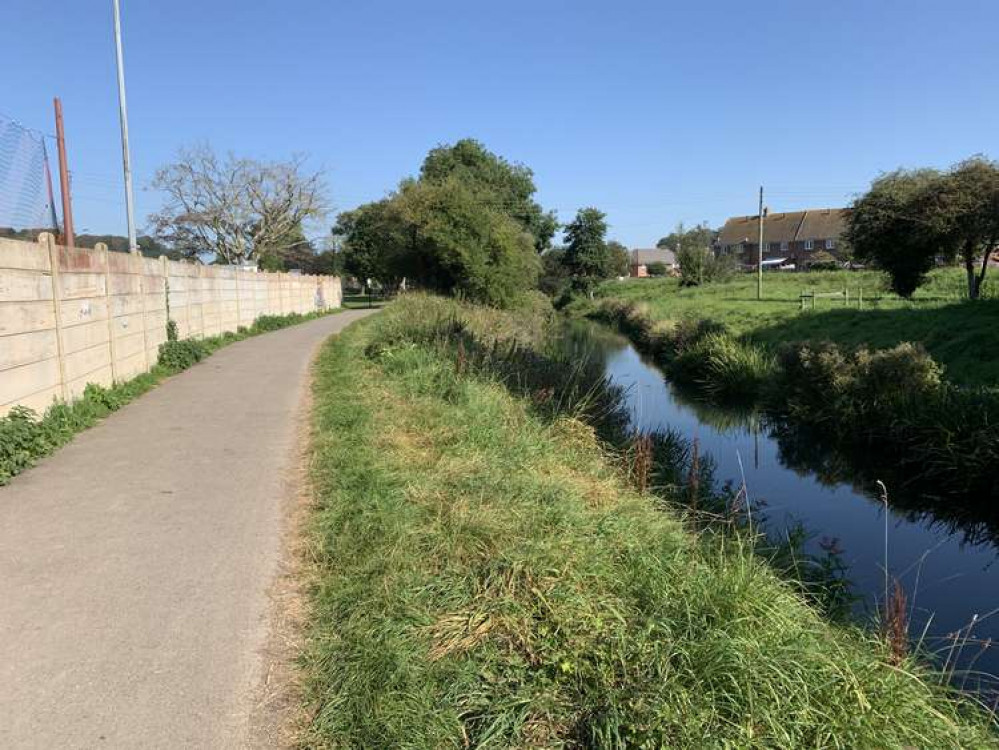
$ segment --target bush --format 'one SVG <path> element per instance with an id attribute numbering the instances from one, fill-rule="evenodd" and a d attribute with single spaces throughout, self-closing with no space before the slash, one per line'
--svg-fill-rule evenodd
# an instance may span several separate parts
<path id="1" fill-rule="evenodd" d="M 200 340 L 190 339 L 186 339 L 178 341 L 167 341 L 159 346 L 158 364 L 170 371 L 182 371 L 192 366 L 203 359 L 208 353 L 206 346 Z"/>
<path id="2" fill-rule="evenodd" d="M 863 348 L 846 354 L 837 346 L 829 342 L 815 343 L 804 343 L 785 347 L 780 356 L 781 386 L 786 407 L 789 411 L 816 421 L 834 421 L 847 425 L 862 419 L 869 424 L 873 418 L 891 420 L 895 411 L 914 401 L 926 404 L 938 397 L 942 386 L 942 368 L 918 345 L 903 343 L 893 348 L 872 352 Z"/>
<path id="3" fill-rule="evenodd" d="M 251 328 L 251 333 L 263 333 L 278 330 L 302 322 L 305 317 L 295 312 L 287 315 L 263 315 L 257 318 Z"/>
<path id="4" fill-rule="evenodd" d="M 665 263 L 661 262 L 654 262 L 647 265 L 647 274 L 652 277 L 660 277 L 668 275 L 668 269 Z"/>

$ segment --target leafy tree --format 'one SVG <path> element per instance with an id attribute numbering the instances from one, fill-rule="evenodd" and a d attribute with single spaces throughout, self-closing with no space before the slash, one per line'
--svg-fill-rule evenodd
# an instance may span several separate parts
<path id="1" fill-rule="evenodd" d="M 406 225 L 400 212 L 398 203 L 391 198 L 362 205 L 353 210 L 340 213 L 332 232 L 334 237 L 342 241 L 342 263 L 344 272 L 355 277 L 364 285 L 371 278 L 384 286 L 393 287 L 406 275 L 405 253 L 411 247 L 412 233 Z"/>
<path id="2" fill-rule="evenodd" d="M 610 262 L 610 253 L 605 237 L 607 230 L 606 215 L 597 209 L 591 207 L 580 209 L 573 220 L 565 228 L 566 250 L 565 262 L 575 280 L 578 287 L 591 291 L 593 284 L 598 280 L 606 277 Z"/>
<path id="3" fill-rule="evenodd" d="M 677 254 L 677 262 L 679 269 L 681 286 L 694 286 L 727 280 L 735 271 L 735 259 L 730 256 L 718 256 L 709 247 L 692 245 L 682 245 Z"/>
<path id="4" fill-rule="evenodd" d="M 969 299 L 978 299 L 981 295 L 991 254 L 999 244 L 999 163 L 978 156 L 961 162 L 932 183 L 923 209 L 930 224 L 929 230 L 948 258 L 958 257 L 966 271 Z"/>
<path id="5" fill-rule="evenodd" d="M 539 278 L 539 289 L 544 293 L 553 298 L 558 298 L 566 294 L 571 285 L 571 274 L 565 262 L 566 252 L 563 247 L 552 247 L 540 255 L 541 267 Z"/>
<path id="6" fill-rule="evenodd" d="M 440 182 L 454 177 L 463 182 L 474 195 L 492 209 L 510 216 L 532 235 L 537 252 L 541 252 L 548 248 L 558 227 L 557 219 L 552 212 L 545 212 L 533 198 L 536 191 L 532 170 L 521 164 L 512 163 L 486 149 L 484 145 L 473 139 L 462 139 L 451 145 L 438 146 L 429 152 L 422 165 L 419 178 L 421 182 Z"/>
<path id="7" fill-rule="evenodd" d="M 234 264 L 254 260 L 259 253 L 280 249 L 294 231 L 307 223 L 323 219 L 326 210 L 322 173 L 305 173 L 303 158 L 297 157 L 287 162 L 263 162 L 231 155 L 221 159 L 207 145 L 180 151 L 175 162 L 158 169 L 151 185 L 164 193 L 166 199 L 162 209 L 149 217 L 158 238 L 186 257 L 200 257 L 208 253 L 215 254 L 223 263 Z"/>
<path id="8" fill-rule="evenodd" d="M 688 230 L 681 221 L 672 233 L 658 240 L 656 247 L 662 249 L 669 249 L 677 252 L 684 247 L 690 246 L 695 247 L 710 248 L 718 232 L 709 228 L 706 223 L 699 224 Z"/>
<path id="9" fill-rule="evenodd" d="M 392 287 L 404 278 L 418 287 L 465 296 L 495 306 L 513 306 L 528 290 L 536 288 L 542 263 L 536 250 L 549 242 L 556 226 L 531 198 L 535 190 L 530 170 L 494 155 L 476 141 L 466 140 L 430 151 L 417 179 L 404 179 L 396 191 L 384 199 L 341 214 L 332 233 L 342 246 L 344 269 L 361 279 L 372 278 Z"/>
<path id="10" fill-rule="evenodd" d="M 529 289 L 536 288 L 539 264 L 532 237 L 516 220 L 480 201 L 478 195 L 460 179 L 452 178 L 434 182 L 414 181 L 403 184 L 395 199 L 412 239 L 408 256 L 403 266 L 414 281 L 424 287 L 444 292 L 458 293 L 480 302 L 501 307 L 510 307 Z"/>
<path id="11" fill-rule="evenodd" d="M 608 255 L 608 265 L 605 275 L 610 278 L 628 276 L 630 268 L 630 254 L 626 247 L 621 243 L 615 240 L 612 240 L 607 243 Z"/>
<path id="12" fill-rule="evenodd" d="M 901 296 L 908 298 L 925 280 L 926 276 L 935 265 L 936 243 L 932 233 L 919 214 L 919 204 L 925 201 L 933 184 L 939 180 L 941 174 L 935 170 L 922 169 L 918 170 L 898 170 L 881 176 L 873 182 L 870 190 L 854 202 L 847 221 L 846 238 L 854 250 L 854 256 L 859 260 L 873 263 L 889 274 L 891 289 Z"/>
<path id="13" fill-rule="evenodd" d="M 999 164 L 982 157 L 975 157 L 958 164 L 944 172 L 930 169 L 898 170 L 877 178 L 868 192 L 853 204 L 846 235 L 856 258 L 875 263 L 889 274 L 892 289 L 905 298 L 911 296 L 934 266 L 938 257 L 948 260 L 960 259 L 966 271 L 969 299 L 980 298 L 987 271 L 989 256 L 999 243 Z"/>

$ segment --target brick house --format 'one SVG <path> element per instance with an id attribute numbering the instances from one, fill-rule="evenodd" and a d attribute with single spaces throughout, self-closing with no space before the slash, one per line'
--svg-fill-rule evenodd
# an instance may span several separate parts
<path id="1" fill-rule="evenodd" d="M 825 252 L 839 259 L 840 238 L 845 229 L 849 209 L 827 208 L 765 215 L 764 224 L 764 260 L 774 260 L 783 259 L 786 264 L 794 264 L 797 268 L 807 268 L 817 253 Z M 758 217 L 754 215 L 729 218 L 721 230 L 715 248 L 720 252 L 737 254 L 744 264 L 755 268 L 758 256 Z"/>
<path id="2" fill-rule="evenodd" d="M 675 253 L 671 250 L 663 248 L 651 248 L 649 249 L 635 249 L 630 252 L 629 267 L 629 275 L 634 278 L 649 277 L 648 268 L 651 264 L 660 263 L 665 266 L 668 274 L 674 273 L 677 268 L 677 261 Z"/>

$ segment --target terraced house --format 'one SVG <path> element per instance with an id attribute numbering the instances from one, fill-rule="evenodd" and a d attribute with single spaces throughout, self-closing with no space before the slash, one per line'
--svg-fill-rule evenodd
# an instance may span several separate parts
<path id="1" fill-rule="evenodd" d="M 828 261 L 830 256 L 840 259 L 841 236 L 845 229 L 849 209 L 839 208 L 826 208 L 766 215 L 764 222 L 764 265 L 793 266 L 797 268 L 806 268 L 816 262 Z M 758 255 L 758 216 L 753 215 L 729 218 L 721 230 L 715 246 L 720 252 L 736 253 L 746 265 L 756 267 Z"/>

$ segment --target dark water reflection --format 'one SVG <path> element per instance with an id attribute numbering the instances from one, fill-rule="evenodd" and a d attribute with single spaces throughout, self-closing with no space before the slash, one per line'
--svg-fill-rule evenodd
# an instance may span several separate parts
<path id="1" fill-rule="evenodd" d="M 999 565 L 999 525 L 986 509 L 976 508 L 969 499 L 937 497 L 905 485 L 905 477 L 894 476 L 889 467 L 865 464 L 865 456 L 846 456 L 823 444 L 821 435 L 810 434 L 808 429 L 778 424 L 755 412 L 721 408 L 697 402 L 666 381 L 659 369 L 643 358 L 624 338 L 593 324 L 572 331 L 577 347 L 584 343 L 602 359 L 607 377 L 625 390 L 625 404 L 633 427 L 645 432 L 671 429 L 699 442 L 700 450 L 714 459 L 718 481 L 740 484 L 743 473 L 753 506 L 765 515 L 770 534 L 800 523 L 813 534 L 806 551 L 821 553 L 820 544 L 835 539 L 842 548 L 862 614 L 872 612 L 884 594 L 884 508 L 873 480 L 880 477 L 890 488 L 888 571 L 903 582 L 912 612 L 910 632 L 916 639 L 925 631 L 925 646 L 959 661 L 960 669 L 999 675 L 999 649 L 984 644 L 999 637 Z M 947 636 L 969 626 L 974 617 L 977 621 L 964 647 L 958 653 Z M 963 670 L 954 675 L 959 686 L 966 679 Z M 967 688 L 978 683 L 976 676 L 968 675 Z"/>

